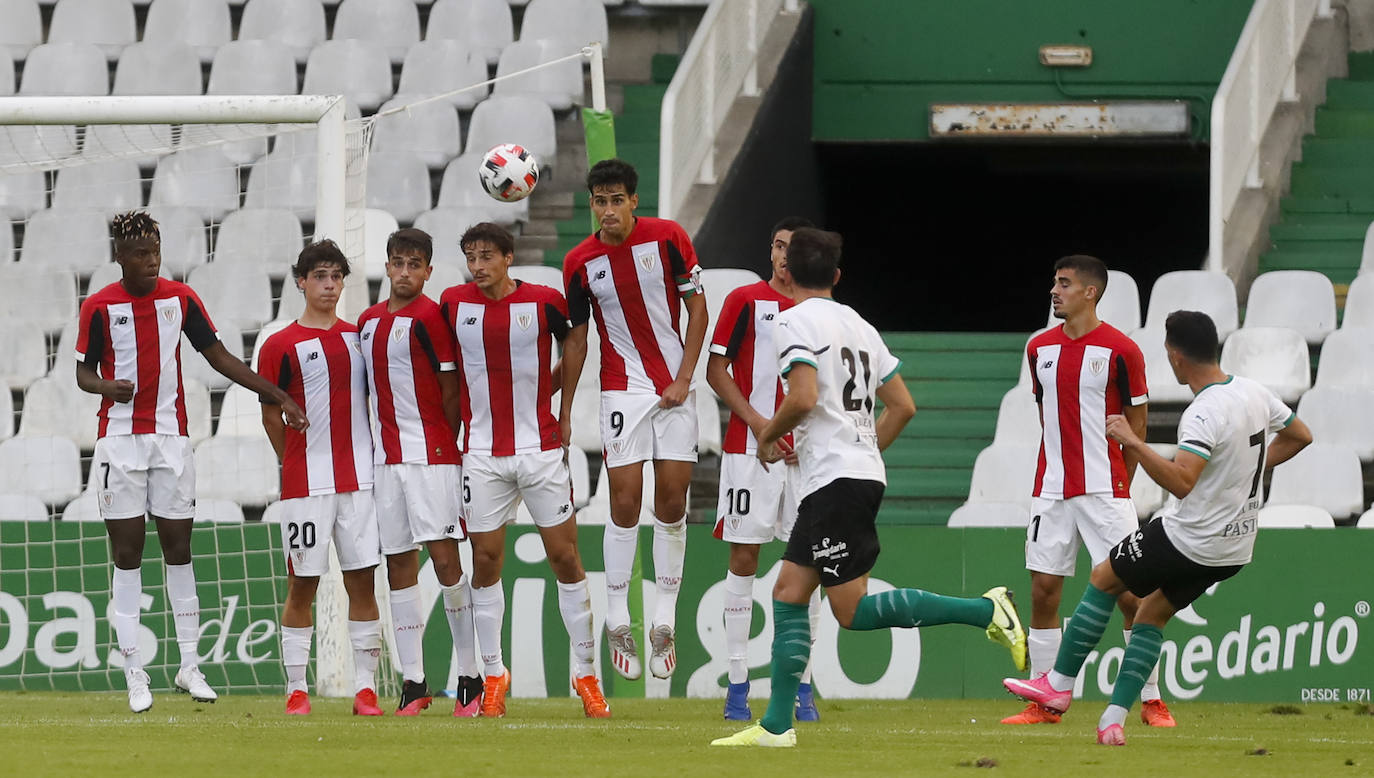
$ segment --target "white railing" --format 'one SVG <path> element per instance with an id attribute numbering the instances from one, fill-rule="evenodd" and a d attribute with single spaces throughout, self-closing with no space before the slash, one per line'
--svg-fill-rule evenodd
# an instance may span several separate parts
<path id="1" fill-rule="evenodd" d="M 1278 103 L 1297 101 L 1295 63 L 1313 18 L 1331 16 L 1330 0 L 1256 0 L 1213 100 L 1211 115 L 1211 135 L 1208 269 L 1222 270 L 1227 220 L 1244 189 L 1260 189 L 1264 183 L 1260 168 L 1260 145 Z"/>
<path id="2" fill-rule="evenodd" d="M 694 183 L 716 183 L 713 148 L 730 106 L 739 95 L 758 95 L 757 60 L 760 45 L 775 15 L 785 7 L 790 13 L 798 10 L 799 0 L 712 0 L 690 43 L 665 94 L 661 111 L 660 179 L 658 212 L 661 217 L 673 219 Z"/>

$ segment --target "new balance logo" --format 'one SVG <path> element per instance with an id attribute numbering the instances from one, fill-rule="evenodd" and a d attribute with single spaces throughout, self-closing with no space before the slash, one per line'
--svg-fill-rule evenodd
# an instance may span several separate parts
<path id="1" fill-rule="evenodd" d="M 1040 369 L 1047 370 L 1051 368 L 1054 364 L 1052 360 L 1050 360 L 1042 364 Z"/>
<path id="2" fill-rule="evenodd" d="M 566 503 L 559 506 L 556 514 L 561 516 L 566 514 L 571 511 L 571 505 Z"/>
<path id="3" fill-rule="evenodd" d="M 775 319 L 775 314 L 771 313 L 763 314 L 763 320 L 767 321 L 771 321 Z"/>
<path id="4" fill-rule="evenodd" d="M 317 359 L 320 357 L 320 353 L 317 351 L 313 351 L 308 354 L 307 361 L 312 361 Z"/>
<path id="5" fill-rule="evenodd" d="M 594 280 L 603 280 L 606 275 L 606 270 L 600 270 L 595 274 Z"/>
<path id="6" fill-rule="evenodd" d="M 363 333 L 362 338 L 365 341 L 370 339 L 371 333 L 370 331 L 368 332 Z"/>
<path id="7" fill-rule="evenodd" d="M 468 326 L 477 324 L 477 317 L 469 317 L 463 320 L 463 324 Z"/>
<path id="8" fill-rule="evenodd" d="M 454 534 L 456 527 L 456 525 L 447 525 L 444 530 L 444 534 L 449 535 Z"/>
<path id="9" fill-rule="evenodd" d="M 126 326 L 129 322 L 129 316 L 119 316 L 114 323 L 118 326 Z"/>

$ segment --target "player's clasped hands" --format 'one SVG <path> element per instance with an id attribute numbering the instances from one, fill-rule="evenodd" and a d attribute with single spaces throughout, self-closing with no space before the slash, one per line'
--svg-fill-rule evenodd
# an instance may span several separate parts
<path id="1" fill-rule="evenodd" d="M 756 455 L 765 470 L 769 470 L 769 465 L 782 460 L 787 464 L 796 464 L 797 456 L 793 448 L 785 439 L 767 443 L 759 442 L 756 451 Z"/>
<path id="2" fill-rule="evenodd" d="M 1119 413 L 1106 416 L 1106 433 L 1109 438 L 1124 445 L 1139 441 L 1125 417 Z"/>

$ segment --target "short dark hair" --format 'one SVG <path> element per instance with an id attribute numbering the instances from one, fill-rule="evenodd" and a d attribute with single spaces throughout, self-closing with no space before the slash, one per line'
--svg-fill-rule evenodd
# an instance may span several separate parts
<path id="1" fill-rule="evenodd" d="M 799 229 L 804 228 L 814 228 L 815 226 L 811 221 L 803 217 L 797 216 L 787 216 L 780 220 L 774 224 L 770 233 L 770 241 L 776 238 L 778 233 L 782 231 L 794 232 Z"/>
<path id="2" fill-rule="evenodd" d="M 629 163 L 618 158 L 614 158 L 599 161 L 591 167 L 587 175 L 587 186 L 589 193 L 594 193 L 597 187 L 610 187 L 621 183 L 628 194 L 633 195 L 637 193 L 638 174 L 634 167 Z"/>
<path id="3" fill-rule="evenodd" d="M 427 264 L 432 260 L 433 252 L 433 242 L 431 236 L 425 231 L 414 228 L 402 228 L 392 233 L 388 238 L 386 246 L 386 251 L 388 258 L 395 251 L 417 251 L 421 253 Z"/>
<path id="4" fill-rule="evenodd" d="M 492 244 L 501 254 L 514 254 L 514 240 L 509 231 L 499 225 L 489 222 L 481 222 L 470 227 L 460 236 L 459 245 L 460 249 L 465 252 L 474 244 L 478 242 L 486 242 Z"/>
<path id="5" fill-rule="evenodd" d="M 1079 254 L 1061 257 L 1054 265 L 1054 270 L 1069 269 L 1074 271 L 1084 283 L 1098 287 L 1097 301 L 1100 301 L 1105 293 L 1108 281 L 1108 269 L 1103 261 L 1093 256 Z"/>
<path id="6" fill-rule="evenodd" d="M 318 266 L 331 264 L 339 266 L 344 277 L 350 273 L 349 261 L 334 241 L 326 239 L 320 241 L 312 242 L 302 249 L 292 269 L 294 278 L 299 279 L 305 278 Z"/>
<path id="7" fill-rule="evenodd" d="M 115 241 L 116 250 L 121 243 L 150 238 L 160 243 L 160 234 L 158 222 L 145 211 L 128 211 L 117 215 L 112 218 L 109 226 L 111 238 Z"/>
<path id="8" fill-rule="evenodd" d="M 1219 339 L 1214 322 L 1206 313 L 1194 311 L 1179 310 L 1171 313 L 1167 316 L 1165 324 L 1165 343 L 1177 350 L 1188 360 L 1201 364 L 1214 364 L 1218 363 Z"/>
<path id="9" fill-rule="evenodd" d="M 843 240 L 839 233 L 812 228 L 802 227 L 793 232 L 788 250 L 787 267 L 794 283 L 801 288 L 816 290 L 831 289 L 834 283 L 835 272 L 839 265 Z"/>

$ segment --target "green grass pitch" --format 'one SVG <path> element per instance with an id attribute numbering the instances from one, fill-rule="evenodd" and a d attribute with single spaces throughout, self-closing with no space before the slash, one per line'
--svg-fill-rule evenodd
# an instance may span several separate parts
<path id="1" fill-rule="evenodd" d="M 1099 703 L 1083 703 L 1058 726 L 1006 727 L 997 721 L 1020 708 L 1015 700 L 821 701 L 822 722 L 798 726 L 798 748 L 791 750 L 709 748 L 709 741 L 740 727 L 720 720 L 720 702 L 702 700 L 612 700 L 613 720 L 584 720 L 578 700 L 509 700 L 509 716 L 499 720 L 454 720 L 450 701 L 442 699 L 417 719 L 351 717 L 349 700 L 315 699 L 311 717 L 287 718 L 277 696 L 226 696 L 215 704 L 198 704 L 181 695 L 156 692 L 154 709 L 143 715 L 128 714 L 123 693 L 6 693 L 0 695 L 5 710 L 0 745 L 8 775 L 67 775 L 99 769 L 99 775 L 495 775 L 796 776 L 979 774 L 980 770 L 1016 775 L 1287 776 L 1374 775 L 1374 709 L 1352 705 L 1173 704 L 1180 726 L 1172 730 L 1149 730 L 1133 718 L 1127 727 L 1128 747 L 1107 749 L 1092 743 Z"/>

